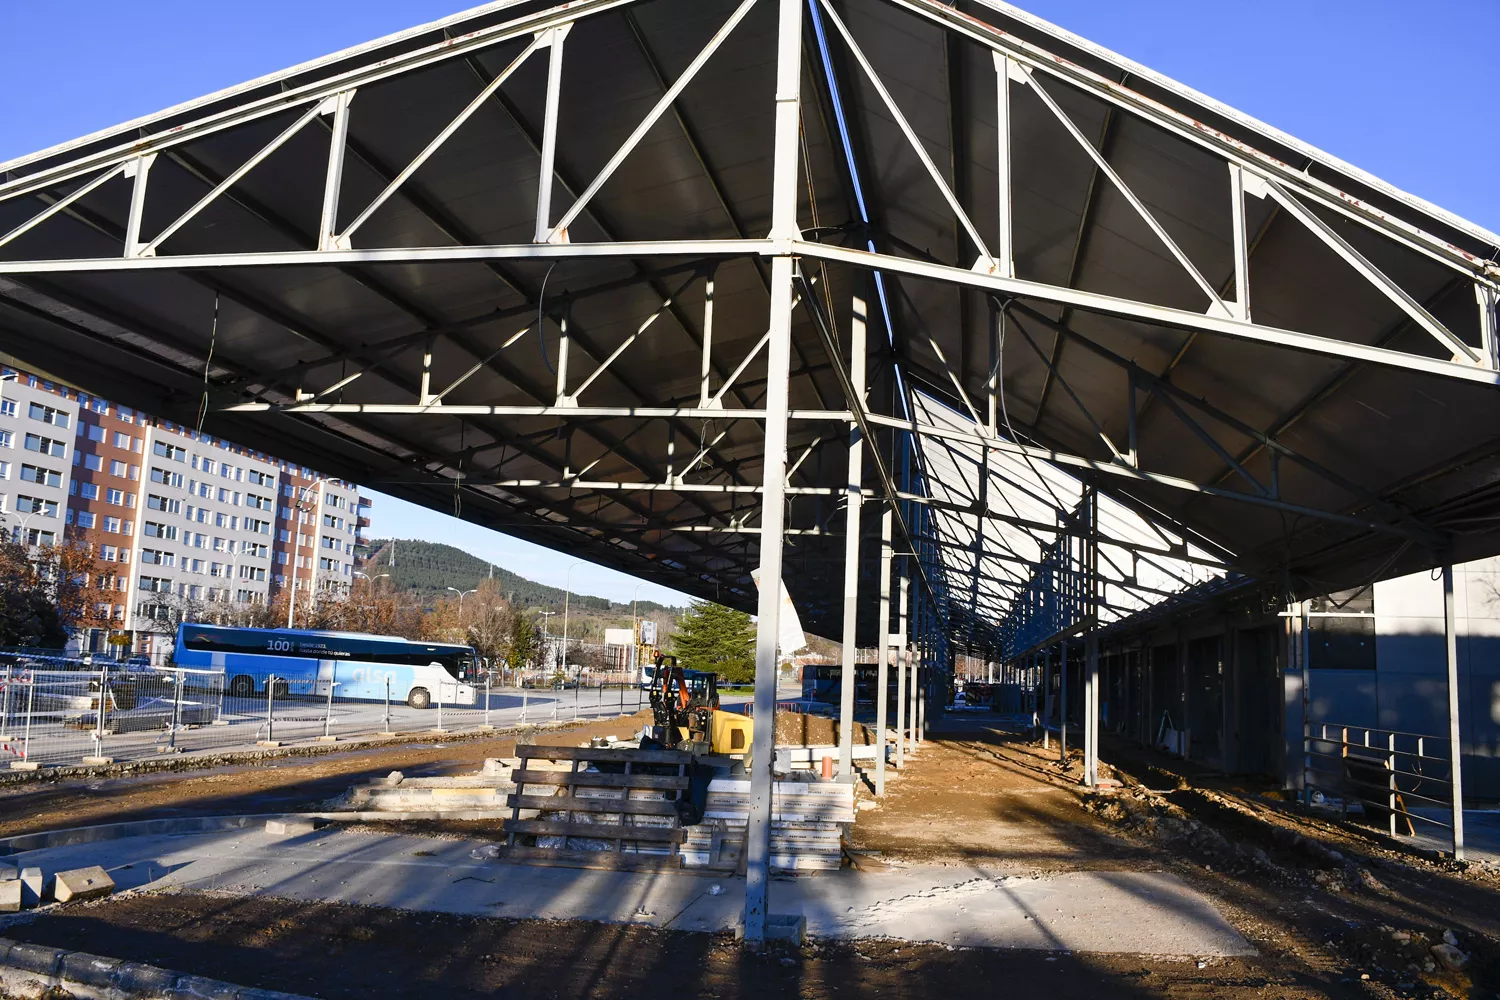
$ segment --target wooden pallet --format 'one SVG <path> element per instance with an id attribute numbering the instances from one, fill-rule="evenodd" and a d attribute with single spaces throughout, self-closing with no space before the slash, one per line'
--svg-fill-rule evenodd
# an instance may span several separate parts
<path id="1" fill-rule="evenodd" d="M 517 790 L 506 798 L 513 815 L 502 824 L 509 839 L 502 858 L 510 861 L 557 866 L 657 871 L 681 869 L 682 861 L 680 846 L 686 837 L 677 803 L 688 794 L 692 754 L 680 751 L 617 749 L 523 745 L 516 748 L 522 765 L 511 773 Z M 517 841 L 522 836 L 582 838 L 612 842 L 612 850 L 590 851 L 564 847 L 526 846 Z M 568 762 L 570 770 L 541 770 L 529 766 L 530 761 Z M 621 764 L 620 773 L 582 770 L 588 764 Z M 660 793 L 661 798 L 631 798 L 636 791 Z M 544 814 L 535 819 L 521 819 L 522 810 L 536 810 Z M 614 822 L 599 822 L 600 817 L 618 817 Z"/>

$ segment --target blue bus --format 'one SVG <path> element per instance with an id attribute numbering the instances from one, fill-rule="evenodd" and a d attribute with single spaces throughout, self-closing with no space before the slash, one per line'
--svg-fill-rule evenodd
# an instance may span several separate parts
<path id="1" fill-rule="evenodd" d="M 477 701 L 476 683 L 481 671 L 475 652 L 470 646 L 416 641 L 384 635 L 308 630 L 236 628 L 184 622 L 179 628 L 173 658 L 176 666 L 223 672 L 227 694 L 240 698 L 265 693 L 269 678 L 274 677 L 278 692 L 294 692 L 326 697 L 331 689 L 338 698 L 373 700 L 403 700 L 413 708 L 426 709 L 437 699 L 442 705 L 474 705 Z"/>

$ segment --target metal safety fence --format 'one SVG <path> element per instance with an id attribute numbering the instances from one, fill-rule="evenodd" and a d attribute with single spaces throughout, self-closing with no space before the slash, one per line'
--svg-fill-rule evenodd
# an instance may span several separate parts
<path id="1" fill-rule="evenodd" d="M 491 676 L 472 683 L 438 684 L 427 704 L 407 704 L 405 692 L 387 692 L 386 698 L 343 698 L 336 681 L 274 677 L 227 686 L 222 671 L 128 664 L 119 661 L 0 653 L 0 767 L 138 760 L 169 753 L 198 752 L 389 734 L 443 734 L 541 724 L 617 718 L 648 707 L 648 696 L 637 684 L 596 682 L 541 689 L 497 686 Z"/>
<path id="2" fill-rule="evenodd" d="M 1454 756 L 1447 738 L 1355 726 L 1310 722 L 1304 726 L 1303 792 L 1306 805 L 1338 810 L 1345 818 L 1353 812 L 1380 823 L 1391 837 L 1447 839 L 1457 857 L 1462 853 L 1462 804 L 1453 795 Z"/>

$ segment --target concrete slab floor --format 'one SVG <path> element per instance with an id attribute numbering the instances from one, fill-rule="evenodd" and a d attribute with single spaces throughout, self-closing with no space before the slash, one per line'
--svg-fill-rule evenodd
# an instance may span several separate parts
<path id="1" fill-rule="evenodd" d="M 732 930 L 743 906 L 743 879 L 692 874 L 665 875 L 520 866 L 471 857 L 476 843 L 329 829 L 298 837 L 276 838 L 257 830 L 138 838 L 29 852 L 6 860 L 43 867 L 48 873 L 95 863 L 107 869 L 121 888 L 169 887 L 518 919 L 583 919 L 685 930 Z M 1050 875 L 1015 875 L 978 865 L 924 865 L 898 866 L 884 873 L 836 872 L 776 880 L 771 888 L 774 911 L 805 915 L 811 937 L 852 939 L 882 937 L 960 946 L 1165 955 L 1225 956 L 1254 954 L 1254 950 L 1203 896 L 1169 873 L 1150 871 L 1079 871 Z"/>

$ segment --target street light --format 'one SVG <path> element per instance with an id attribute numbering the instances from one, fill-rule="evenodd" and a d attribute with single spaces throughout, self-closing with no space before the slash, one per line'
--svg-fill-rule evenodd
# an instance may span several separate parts
<path id="1" fill-rule="evenodd" d="M 632 643 L 631 652 L 632 682 L 639 681 L 639 660 L 640 636 L 637 612 L 637 604 L 639 589 L 647 584 L 643 581 L 637 583 L 632 596 Z"/>
<path id="2" fill-rule="evenodd" d="M 477 593 L 477 589 L 462 590 L 448 585 L 445 589 L 458 594 L 460 603 L 460 614 L 462 614 L 463 601 L 466 596 Z"/>
<path id="3" fill-rule="evenodd" d="M 381 573 L 374 576 L 371 576 L 362 571 L 354 571 L 355 576 L 365 578 L 372 586 L 375 579 L 387 578 L 391 575 L 388 573 Z"/>
<path id="4" fill-rule="evenodd" d="M 297 516 L 306 512 L 309 491 L 318 489 L 327 478 L 319 475 L 312 483 L 302 487 L 300 493 L 292 506 L 294 514 L 292 525 L 293 536 L 300 538 L 301 517 Z M 295 594 L 297 578 L 295 567 L 292 572 L 288 604 L 287 628 L 292 630 L 295 605 Z M 310 574 L 309 601 L 309 610 L 311 611 L 316 583 L 316 571 L 312 570 Z M 294 554 L 301 545 L 297 545 L 293 548 Z M 315 558 L 317 545 L 314 545 L 314 556 Z M 321 490 L 318 497 L 321 499 Z"/>

